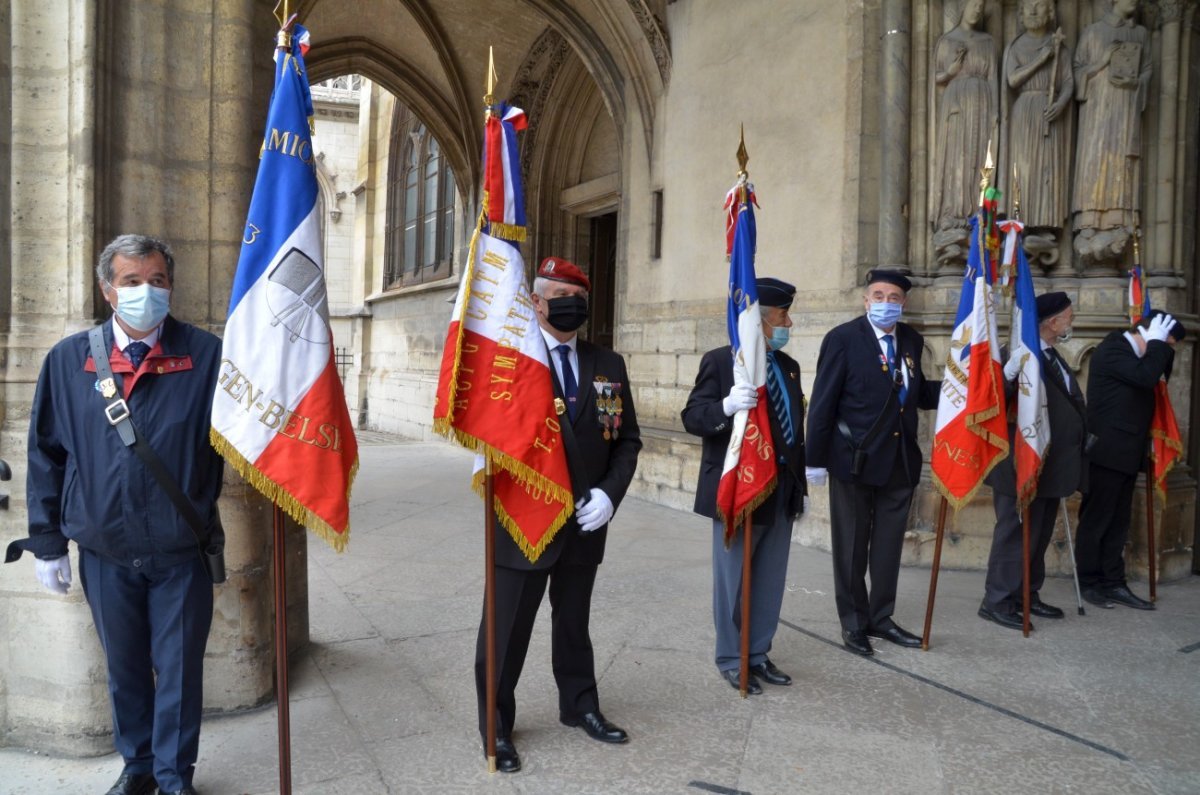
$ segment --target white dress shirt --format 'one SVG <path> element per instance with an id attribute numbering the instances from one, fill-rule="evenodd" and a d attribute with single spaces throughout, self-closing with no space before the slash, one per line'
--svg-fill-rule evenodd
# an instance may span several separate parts
<path id="1" fill-rule="evenodd" d="M 583 387 L 579 382 L 579 363 L 577 349 L 577 335 L 573 335 L 567 342 L 561 342 L 544 329 L 539 326 L 541 332 L 549 349 L 549 357 L 560 387 L 563 388 L 562 357 L 556 349 L 559 345 L 565 344 L 569 346 L 570 351 L 568 356 L 577 385 L 581 391 Z"/>
<path id="2" fill-rule="evenodd" d="M 133 341 L 114 317 L 112 325 L 115 343 L 124 356 L 128 361 L 129 358 L 125 351 L 129 344 Z M 155 347 L 161 332 L 161 324 L 140 340 L 151 349 Z"/>

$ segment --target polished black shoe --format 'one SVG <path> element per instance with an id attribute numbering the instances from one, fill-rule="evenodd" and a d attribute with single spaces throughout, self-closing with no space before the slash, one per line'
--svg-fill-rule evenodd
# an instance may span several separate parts
<path id="1" fill-rule="evenodd" d="M 197 791 L 192 786 L 186 786 L 179 790 L 170 790 L 158 789 L 158 795 L 198 795 Z"/>
<path id="2" fill-rule="evenodd" d="M 586 713 L 574 719 L 560 718 L 563 725 L 574 727 L 581 727 L 592 738 L 602 742 L 619 744 L 628 742 L 628 735 L 624 730 L 607 721 L 600 711 Z"/>
<path id="3" fill-rule="evenodd" d="M 779 686 L 786 686 L 792 684 L 792 678 L 777 667 L 767 658 L 764 662 L 750 667 L 750 671 L 753 675 L 769 684 Z"/>
<path id="4" fill-rule="evenodd" d="M 1155 610 L 1156 608 L 1153 602 L 1142 599 L 1131 592 L 1127 586 L 1123 585 L 1104 589 L 1100 589 L 1100 593 L 1110 601 L 1136 609 L 1143 610 Z"/>
<path id="5" fill-rule="evenodd" d="M 124 771 L 105 795 L 153 795 L 157 789 L 157 783 L 153 773 L 137 773 Z"/>
<path id="6" fill-rule="evenodd" d="M 859 655 L 868 656 L 872 655 L 874 651 L 867 637 L 866 633 L 860 630 L 842 630 L 843 644 L 848 650 Z"/>
<path id="7" fill-rule="evenodd" d="M 1064 611 L 1060 608 L 1048 604 L 1042 601 L 1038 596 L 1034 595 L 1030 601 L 1030 611 L 1031 615 L 1047 618 L 1056 619 L 1065 617 Z M 1019 615 L 1023 613 L 1023 607 L 1022 603 L 1018 603 L 1015 607 L 1015 612 Z"/>
<path id="8" fill-rule="evenodd" d="M 504 773 L 513 773 L 521 770 L 521 761 L 515 746 L 509 737 L 496 737 L 496 766 L 498 771 Z M 486 758 L 486 741 L 485 743 L 484 753 Z"/>
<path id="9" fill-rule="evenodd" d="M 892 626 L 883 629 L 875 628 L 869 629 L 866 634 L 870 637 L 883 639 L 900 646 L 908 648 L 919 648 L 921 645 L 921 638 L 905 630 L 893 622 Z"/>
<path id="10" fill-rule="evenodd" d="M 1084 588 L 1081 593 L 1083 599 L 1093 605 L 1106 609 L 1113 609 L 1114 603 L 1107 598 L 1101 589 L 1091 588 Z"/>
<path id="11" fill-rule="evenodd" d="M 729 669 L 720 672 L 722 677 L 730 684 L 733 689 L 740 691 L 741 687 L 740 682 L 740 669 Z M 747 679 L 747 695 L 756 695 L 761 694 L 763 690 L 758 680 L 754 674 L 754 668 L 752 667 Z"/>
<path id="12" fill-rule="evenodd" d="M 1003 612 L 990 608 L 984 601 L 980 606 L 978 613 L 980 617 L 993 622 L 1007 628 L 1014 629 L 1019 631 L 1023 630 L 1023 616 L 1015 612 Z M 1030 628 L 1033 629 L 1032 622 Z"/>

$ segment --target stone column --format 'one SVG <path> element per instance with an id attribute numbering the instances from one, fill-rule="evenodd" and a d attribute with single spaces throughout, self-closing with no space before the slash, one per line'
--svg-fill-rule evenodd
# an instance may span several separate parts
<path id="1" fill-rule="evenodd" d="M 0 124 L 0 256 L 7 262 L 10 256 L 11 234 L 10 172 L 12 167 L 11 148 L 11 123 Z M 11 84 L 11 4 L 0 4 L 0 119 L 12 120 Z M 11 268 L 0 267 L 0 334 L 8 331 L 11 308 Z"/>
<path id="2" fill-rule="evenodd" d="M 881 267 L 909 269 L 908 232 L 910 113 L 911 0 L 885 0 L 882 9 L 881 108 L 880 112 L 881 144 L 881 170 L 880 177 L 878 262 Z"/>
<path id="3" fill-rule="evenodd" d="M 1180 41 L 1183 0 L 1159 0 L 1159 30 L 1158 45 L 1161 52 L 1161 63 L 1159 75 L 1157 157 L 1155 184 L 1154 217 L 1152 221 L 1152 246 L 1145 261 L 1150 273 L 1182 273 L 1183 263 L 1176 261 L 1174 246 L 1176 179 L 1176 151 L 1180 72 Z"/>

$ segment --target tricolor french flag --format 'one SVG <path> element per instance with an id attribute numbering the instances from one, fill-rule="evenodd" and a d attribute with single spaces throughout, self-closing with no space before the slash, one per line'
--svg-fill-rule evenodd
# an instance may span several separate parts
<path id="1" fill-rule="evenodd" d="M 524 111 L 503 102 L 492 108 L 492 117 L 499 120 L 499 124 L 488 124 L 485 129 L 484 186 L 488 204 L 485 233 L 512 240 L 525 240 L 526 218 L 523 191 L 520 179 L 519 152 L 516 133 L 527 128 L 527 121 Z"/>
<path id="2" fill-rule="evenodd" d="M 725 543 L 730 544 L 734 534 L 749 514 L 773 492 L 777 481 L 777 470 L 768 411 L 769 403 L 766 393 L 767 365 L 761 313 L 757 293 L 754 261 L 756 250 L 756 230 L 753 186 L 742 179 L 727 196 L 726 207 L 733 206 L 733 242 L 731 250 L 727 318 L 733 358 L 734 384 L 751 384 L 757 389 L 759 400 L 754 408 L 737 412 L 732 419 L 733 427 L 716 498 L 716 510 L 725 523 Z"/>
<path id="3" fill-rule="evenodd" d="M 296 25 L 289 47 L 276 50 L 275 81 L 256 178 L 231 295 L 223 343 L 222 365 L 213 405 L 211 439 L 214 446 L 246 480 L 340 552 L 347 542 L 349 526 L 349 495 L 357 465 L 357 444 L 336 365 L 329 320 L 318 207 L 318 188 L 310 130 L 311 98 L 303 60 L 309 32 Z"/>

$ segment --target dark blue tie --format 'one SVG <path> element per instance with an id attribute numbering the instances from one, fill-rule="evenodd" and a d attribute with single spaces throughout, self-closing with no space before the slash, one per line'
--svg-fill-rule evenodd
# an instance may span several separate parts
<path id="1" fill-rule="evenodd" d="M 904 383 L 903 373 L 898 369 L 896 360 L 893 336 L 890 334 L 886 334 L 882 336 L 886 344 L 887 357 L 889 369 L 899 390 L 898 398 L 901 405 L 903 405 L 907 393 L 907 389 Z"/>
<path id="2" fill-rule="evenodd" d="M 570 361 L 570 346 L 566 344 L 561 344 L 554 349 L 560 354 L 562 367 L 562 383 L 564 395 L 566 399 L 569 418 L 573 422 L 575 418 L 578 389 L 577 382 Z"/>
<path id="3" fill-rule="evenodd" d="M 781 381 L 782 377 L 779 366 L 772 352 L 768 353 L 767 384 L 768 393 L 773 411 L 779 423 L 786 443 L 789 447 L 793 444 L 795 439 L 789 402 Z"/>
<path id="4" fill-rule="evenodd" d="M 124 352 L 136 372 L 139 369 L 142 362 L 151 349 L 146 343 L 139 341 L 133 341 L 125 348 Z"/>

